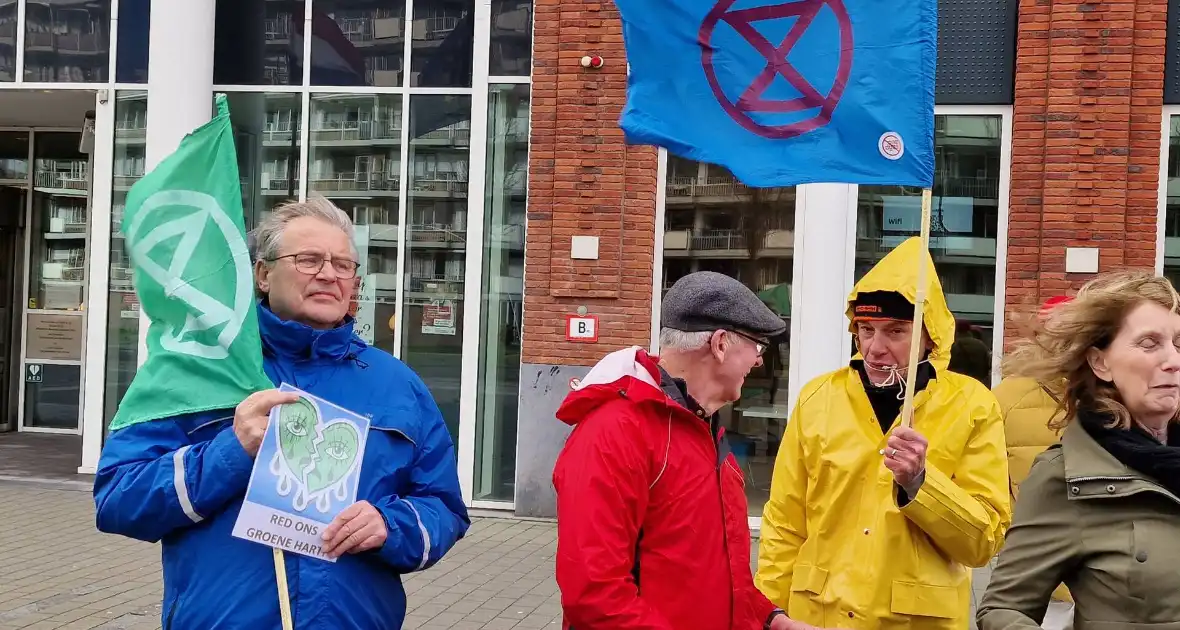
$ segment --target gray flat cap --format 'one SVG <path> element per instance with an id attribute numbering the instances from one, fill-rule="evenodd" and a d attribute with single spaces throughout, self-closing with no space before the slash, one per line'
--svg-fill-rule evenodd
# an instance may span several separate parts
<path id="1" fill-rule="evenodd" d="M 698 332 L 728 329 L 771 338 L 786 331 L 786 323 L 748 288 L 734 278 L 715 272 L 702 271 L 690 274 L 677 281 L 663 299 L 661 313 L 661 326 L 687 332 Z"/>

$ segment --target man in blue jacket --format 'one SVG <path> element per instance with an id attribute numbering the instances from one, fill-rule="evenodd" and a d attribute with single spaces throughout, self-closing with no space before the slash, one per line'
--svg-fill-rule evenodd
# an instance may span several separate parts
<path id="1" fill-rule="evenodd" d="M 266 372 L 275 385 L 285 382 L 371 419 L 356 503 L 346 509 L 325 529 L 323 549 L 336 563 L 287 553 L 287 578 L 295 629 L 398 629 L 403 623 L 407 599 L 399 576 L 434 565 L 465 533 L 470 523 L 459 489 L 454 446 L 437 406 L 424 384 L 405 364 L 356 338 L 348 311 L 358 265 L 349 217 L 325 199 L 282 205 L 261 223 L 255 234 L 255 278 L 262 300 L 257 310 Z M 247 397 L 228 418 L 215 413 L 196 414 L 132 425 L 112 432 L 105 444 L 94 487 L 98 529 L 150 542 L 162 541 L 164 591 L 163 630 L 268 629 L 281 627 L 271 548 L 231 536 L 272 407 L 295 401 L 295 395 L 267 389 Z"/>

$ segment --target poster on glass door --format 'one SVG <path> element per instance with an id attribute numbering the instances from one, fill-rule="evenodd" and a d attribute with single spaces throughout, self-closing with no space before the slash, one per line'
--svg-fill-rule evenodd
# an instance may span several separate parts
<path id="1" fill-rule="evenodd" d="M 456 329 L 455 300 L 434 300 L 423 306 L 423 317 L 421 329 L 422 334 L 441 335 L 456 335 Z"/>

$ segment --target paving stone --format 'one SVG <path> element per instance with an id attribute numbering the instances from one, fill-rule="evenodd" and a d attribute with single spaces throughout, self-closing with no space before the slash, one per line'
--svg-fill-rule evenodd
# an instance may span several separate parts
<path id="1" fill-rule="evenodd" d="M 4 576 L 0 591 L 0 629 L 49 628 L 60 630 L 159 630 L 162 585 L 159 546 L 97 532 L 94 526 L 93 497 L 85 490 L 0 480 L 0 505 L 21 505 L 23 510 L 0 510 L 0 575 Z M 560 627 L 546 614 L 538 615 L 532 612 L 558 595 L 553 569 L 556 552 L 556 527 L 551 523 L 502 519 L 475 519 L 467 537 L 432 569 L 404 577 L 410 608 L 405 625 L 406 630 L 492 630 L 519 627 L 531 629 Z M 29 523 L 53 523 L 53 527 L 30 527 Z"/>

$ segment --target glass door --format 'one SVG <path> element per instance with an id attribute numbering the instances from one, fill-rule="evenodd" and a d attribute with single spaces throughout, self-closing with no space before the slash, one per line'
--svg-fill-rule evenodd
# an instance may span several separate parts
<path id="1" fill-rule="evenodd" d="M 80 433 L 83 360 L 84 354 L 89 197 L 90 193 L 90 160 L 79 150 L 81 135 L 77 132 L 33 132 L 33 186 L 29 206 L 27 283 L 24 334 L 24 385 L 22 430 Z"/>
<path id="2" fill-rule="evenodd" d="M 18 411 L 17 401 L 19 383 L 23 380 L 19 370 L 19 351 L 20 341 L 19 314 L 22 313 L 20 288 L 22 276 L 23 248 L 23 225 L 28 193 L 29 133 L 22 131 L 0 132 L 0 431 L 14 430 Z"/>

